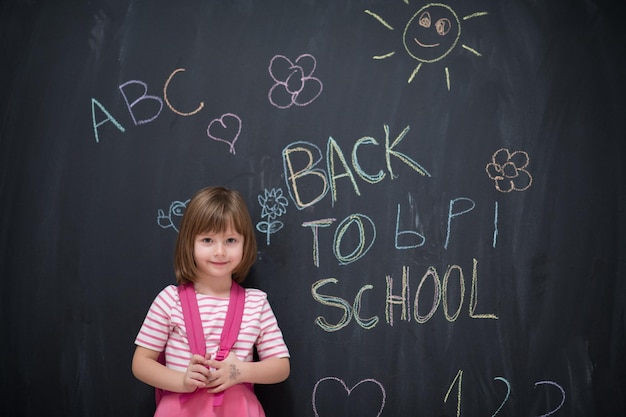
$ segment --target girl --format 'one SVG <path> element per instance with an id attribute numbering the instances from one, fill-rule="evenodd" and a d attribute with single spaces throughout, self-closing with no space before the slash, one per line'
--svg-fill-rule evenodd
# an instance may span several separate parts
<path id="1" fill-rule="evenodd" d="M 245 301 L 241 325 L 236 342 L 223 360 L 216 360 L 216 354 L 220 346 L 220 337 L 228 308 L 231 286 L 243 281 L 256 258 L 257 250 L 254 229 L 244 200 L 238 192 L 220 187 L 208 187 L 197 192 L 186 208 L 175 249 L 175 273 L 178 286 L 192 283 L 200 313 L 207 355 L 192 355 L 188 337 L 192 329 L 186 329 L 179 293 L 176 286 L 171 285 L 162 290 L 154 300 L 135 341 L 136 347 L 132 362 L 132 372 L 139 380 L 164 391 L 154 417 L 186 416 L 249 417 L 265 416 L 264 412 L 249 384 L 270 384 L 284 381 L 290 373 L 289 353 L 265 293 L 256 289 L 245 289 Z M 260 361 L 253 361 L 253 351 L 255 347 Z M 165 366 L 159 360 L 161 351 L 165 353 Z"/>

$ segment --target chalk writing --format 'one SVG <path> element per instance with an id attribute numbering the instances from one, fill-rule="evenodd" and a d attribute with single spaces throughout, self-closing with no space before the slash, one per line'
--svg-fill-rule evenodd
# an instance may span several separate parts
<path id="1" fill-rule="evenodd" d="M 548 412 L 537 417 L 546 417 L 555 413 L 562 407 L 565 401 L 565 390 L 560 385 L 553 381 L 539 381 L 534 384 L 535 388 L 540 385 L 551 385 L 555 387 L 560 391 L 561 395 L 561 401 L 558 406 L 555 407 L 555 408 Z"/>
<path id="2" fill-rule="evenodd" d="M 331 189 L 332 205 L 337 201 L 337 179 L 348 178 L 355 194 L 360 196 L 360 190 L 355 178 L 355 174 L 364 181 L 371 184 L 380 183 L 387 175 L 381 169 L 375 176 L 364 171 L 358 161 L 358 149 L 364 145 L 380 146 L 374 137 L 362 137 L 352 147 L 352 165 L 348 164 L 344 153 L 338 143 L 330 136 L 326 148 L 326 170 L 318 165 L 324 160 L 322 150 L 315 144 L 305 141 L 294 142 L 286 146 L 282 151 L 283 165 L 285 180 L 289 194 L 296 207 L 301 210 L 317 203 L 323 199 Z M 392 157 L 401 161 L 422 176 L 430 177 L 428 171 L 412 158 L 405 154 L 395 149 L 406 136 L 409 131 L 409 126 L 403 129 L 397 137 L 391 143 L 389 126 L 384 125 L 385 139 L 384 152 L 387 170 L 392 180 L 398 177 L 394 172 L 391 163 Z M 315 193 L 310 190 L 314 187 L 319 191 L 306 200 L 300 187 L 300 182 L 304 182 L 307 186 L 302 189 L 308 189 L 309 193 Z M 341 166 L 343 173 L 338 173 L 337 165 Z"/>
<path id="3" fill-rule="evenodd" d="M 241 131 L 241 119 L 237 115 L 230 113 L 226 113 L 219 118 L 211 121 L 207 128 L 207 136 L 211 139 L 220 142 L 228 143 L 230 153 L 235 154 L 235 150 L 234 145 L 238 138 Z"/>
<path id="4" fill-rule="evenodd" d="M 318 292 L 318 289 L 329 283 L 336 284 L 340 281 L 334 278 L 328 278 L 317 281 L 312 285 L 311 292 L 314 299 L 320 303 L 327 306 L 340 308 L 343 312 L 342 318 L 335 324 L 331 324 L 322 316 L 318 316 L 314 322 L 326 332 L 334 332 L 340 330 L 348 325 L 353 317 L 358 325 L 364 329 L 370 329 L 376 326 L 379 321 L 379 317 L 375 316 L 368 319 L 364 319 L 359 316 L 362 296 L 364 291 L 373 289 L 372 285 L 367 284 L 361 287 L 357 293 L 352 305 L 347 301 L 339 297 L 327 296 Z"/>
<path id="5" fill-rule="evenodd" d="M 527 153 L 523 151 L 516 151 L 511 153 L 508 149 L 501 148 L 493 154 L 491 162 L 487 164 L 485 169 L 490 179 L 494 180 L 496 189 L 501 192 L 506 193 L 513 191 L 524 191 L 532 185 L 533 177 L 526 169 L 529 164 L 529 157 Z"/>
<path id="6" fill-rule="evenodd" d="M 258 197 L 258 201 L 261 207 L 262 207 L 261 218 L 266 218 L 268 219 L 257 223 L 256 228 L 258 231 L 266 234 L 266 244 L 270 246 L 270 235 L 281 230 L 284 225 L 282 222 L 276 219 L 286 213 L 286 208 L 288 204 L 287 198 L 283 196 L 283 192 L 282 189 L 273 188 L 270 190 L 265 189 L 263 195 L 259 194 Z"/>
<path id="7" fill-rule="evenodd" d="M 311 54 L 302 54 L 293 62 L 286 57 L 281 55 L 274 56 L 271 60 L 268 69 L 270 75 L 275 83 L 270 89 L 268 94 L 268 98 L 271 104 L 280 109 L 287 109 L 293 105 L 300 106 L 306 106 L 315 100 L 321 93 L 323 89 L 323 85 L 321 81 L 312 75 L 316 67 L 316 60 Z"/>
<path id="8" fill-rule="evenodd" d="M 108 122 L 111 122 L 120 132 L 124 133 L 125 129 L 106 109 L 103 105 L 96 100 L 97 99 L 91 98 L 92 119 L 92 123 L 94 132 L 94 136 L 97 144 L 99 141 L 98 128 Z M 103 112 L 106 118 L 100 121 L 96 121 L 96 106 Z"/>
<path id="9" fill-rule="evenodd" d="M 163 96 L 167 106 L 175 113 L 182 116 L 190 116 L 195 114 L 199 112 L 204 106 L 204 102 L 200 102 L 199 106 L 194 110 L 190 112 L 183 112 L 178 110 L 173 107 L 168 97 L 167 93 L 169 85 L 173 77 L 177 73 L 187 71 L 183 68 L 180 68 L 173 71 L 165 82 L 163 92 Z"/>
<path id="10" fill-rule="evenodd" d="M 313 262 L 316 267 L 319 267 L 319 244 L 318 229 L 321 227 L 327 227 L 331 225 L 337 219 L 333 218 L 329 218 L 327 219 L 323 219 L 301 223 L 303 227 L 310 227 L 313 234 Z"/>
<path id="11" fill-rule="evenodd" d="M 168 94 L 170 86 L 175 75 L 186 72 L 184 68 L 178 68 L 171 73 L 166 80 L 163 89 L 163 99 L 157 95 L 149 94 L 148 84 L 140 80 L 130 80 L 123 83 L 118 87 L 126 105 L 129 114 L 135 126 L 145 125 L 154 121 L 161 115 L 165 103 L 171 111 L 180 116 L 187 117 L 198 114 L 205 106 L 203 101 L 192 111 L 184 112 L 175 108 Z M 235 113 L 226 113 L 214 119 L 207 125 L 206 134 L 210 140 L 227 143 L 231 154 L 235 155 L 235 144 L 241 132 L 242 121 Z M 124 127 L 96 98 L 91 98 L 91 105 L 92 125 L 96 142 L 100 143 L 100 136 L 99 129 L 107 123 L 111 123 L 122 133 L 127 132 Z M 97 115 L 98 110 L 102 115 Z"/>
<path id="12" fill-rule="evenodd" d="M 357 213 L 349 216 L 340 223 L 335 232 L 333 248 L 334 255 L 341 265 L 345 265 L 354 262 L 364 256 L 370 249 L 374 243 L 376 238 L 376 229 L 373 221 L 367 215 Z M 358 242 L 356 246 L 351 252 L 346 255 L 343 254 L 341 249 L 344 236 L 352 226 L 356 227 L 358 235 Z M 369 227 L 369 236 L 366 232 Z"/>
<path id="13" fill-rule="evenodd" d="M 447 5 L 439 3 L 429 3 L 422 7 L 409 19 L 404 28 L 402 39 L 404 49 L 409 56 L 419 62 L 408 79 L 408 83 L 411 83 L 421 68 L 423 64 L 431 64 L 445 58 L 458 44 L 461 37 L 461 21 L 455 11 Z M 387 29 L 393 31 L 394 27 L 379 15 L 369 10 L 364 10 Z M 381 55 L 377 55 L 372 58 L 378 60 L 385 59 L 395 55 L 395 50 Z M 450 74 L 449 69 L 446 65 L 444 71 L 447 89 L 450 90 Z M 467 20 L 475 17 L 487 15 L 487 12 L 476 12 L 461 18 Z M 462 48 L 477 56 L 481 56 L 480 52 L 462 43 Z"/>
<path id="14" fill-rule="evenodd" d="M 346 265 L 362 258 L 370 249 L 377 235 L 377 227 L 373 219 L 364 214 L 356 213 L 348 216 L 340 222 L 335 231 L 332 243 L 333 253 L 340 265 Z M 413 230 L 400 230 L 401 207 L 399 203 L 397 209 L 394 239 L 394 248 L 400 250 L 409 250 L 423 246 L 427 239 L 425 232 Z M 448 205 L 446 238 L 443 244 L 444 249 L 447 249 L 451 241 L 453 220 L 458 221 L 460 217 L 469 213 L 476 207 L 476 203 L 471 199 L 466 197 L 458 197 L 450 200 Z M 301 226 L 311 228 L 313 240 L 312 244 L 313 252 L 313 263 L 317 268 L 320 264 L 320 257 L 319 253 L 320 241 L 327 235 L 321 232 L 321 228 L 327 228 L 335 222 L 336 218 L 328 218 L 303 222 Z M 494 230 L 492 236 L 492 245 L 495 249 L 498 232 L 498 206 L 496 201 L 494 208 Z M 354 231 L 352 241 L 343 238 L 348 230 Z M 356 240 L 352 247 L 352 252 L 345 254 L 345 247 Z M 382 216 L 386 221 L 389 216 Z M 403 244 L 399 243 L 402 237 Z M 413 240 L 409 241 L 412 236 Z"/>
<path id="15" fill-rule="evenodd" d="M 389 275 L 386 276 L 386 306 L 385 310 L 386 322 L 392 326 L 394 325 L 394 305 L 401 305 L 401 320 L 405 321 L 409 320 L 410 310 L 410 304 L 407 302 L 410 289 L 409 286 L 409 266 L 402 266 L 402 286 L 401 295 L 394 295 L 392 291 L 393 289 L 393 278 Z"/>
<path id="16" fill-rule="evenodd" d="M 444 275 L 443 285 L 440 279 L 437 270 L 433 265 L 429 267 L 422 277 L 419 284 L 415 295 L 414 306 L 414 319 L 419 323 L 426 323 L 434 314 L 443 300 L 444 317 L 450 322 L 456 321 L 464 301 L 464 297 L 465 287 L 463 269 L 457 265 L 449 265 Z M 479 319 L 499 319 L 495 314 L 477 314 L 476 310 L 478 302 L 478 270 L 477 272 L 478 261 L 473 258 L 472 267 L 472 280 L 470 298 L 468 305 L 468 314 L 470 318 Z M 449 315 L 448 295 L 448 281 L 453 271 L 457 271 L 459 276 L 460 296 L 459 305 L 457 311 L 454 315 Z M 431 307 L 426 315 L 420 315 L 419 309 L 422 287 L 428 279 L 432 279 L 434 288 Z M 406 273 L 407 277 L 406 281 L 403 275 L 403 285 L 408 285 L 408 266 Z M 398 298 L 394 298 L 391 305 L 398 304 Z M 389 286 L 386 293 L 392 294 L 392 289 Z M 406 297 L 405 301 L 408 309 L 409 297 Z M 393 285 L 393 280 L 388 280 L 388 286 Z M 403 290 L 403 295 L 407 293 Z"/>
<path id="17" fill-rule="evenodd" d="M 424 324 L 432 318 L 441 304 L 444 316 L 448 322 L 455 322 L 460 315 L 465 301 L 465 277 L 462 267 L 458 265 L 448 265 L 442 280 L 435 266 L 428 266 L 419 283 L 413 300 L 413 316 L 411 316 L 411 304 L 409 287 L 410 281 L 410 271 L 408 266 L 402 266 L 402 281 L 400 295 L 394 293 L 394 281 L 391 275 L 385 276 L 386 289 L 385 306 L 385 316 L 387 324 L 394 327 L 394 307 L 401 306 L 400 321 L 411 321 L 411 317 L 419 324 Z M 360 315 L 361 300 L 365 291 L 374 288 L 373 285 L 368 284 L 360 288 L 352 303 L 340 297 L 321 293 L 319 289 L 328 284 L 338 284 L 339 280 L 335 278 L 327 278 L 316 281 L 311 288 L 312 298 L 323 305 L 340 309 L 343 313 L 341 319 L 335 324 L 330 323 L 324 316 L 318 316 L 314 322 L 323 330 L 327 332 L 334 332 L 345 328 L 354 318 L 358 325 L 366 330 L 374 328 L 379 322 L 378 316 L 374 316 L 368 319 L 363 319 Z M 477 313 L 478 301 L 478 261 L 473 258 L 470 297 L 467 307 L 468 317 L 475 319 L 498 319 L 498 315 L 491 313 Z M 450 281 L 454 275 L 458 280 L 458 304 L 454 310 L 450 306 L 451 302 L 448 297 Z M 420 307 L 424 302 L 428 302 L 425 286 L 428 280 L 432 281 L 432 294 L 428 311 L 424 314 L 420 314 Z"/>
<path id="18" fill-rule="evenodd" d="M 471 198 L 460 197 L 450 200 L 449 205 L 447 221 L 446 237 L 444 245 L 444 248 L 447 248 L 449 243 L 451 228 L 451 224 L 453 219 L 459 216 L 471 212 L 475 207 L 475 203 Z M 468 207 L 459 211 L 455 211 L 455 205 L 459 202 L 464 202 L 468 204 Z"/>
<path id="19" fill-rule="evenodd" d="M 452 381 L 444 397 L 443 402 L 446 403 L 455 385 L 457 386 L 456 405 L 456 417 L 460 417 L 461 415 L 462 392 L 463 370 L 459 370 Z M 561 396 L 561 400 L 559 404 L 546 413 L 536 417 L 546 417 L 555 413 L 563 406 L 566 397 L 565 390 L 557 383 L 553 381 L 539 381 L 534 384 L 535 389 L 536 388 L 541 385 L 550 385 L 556 387 L 560 392 Z M 496 410 L 491 417 L 497 416 L 503 408 L 509 399 L 512 391 L 511 385 L 506 378 L 498 376 L 494 378 L 494 381 L 499 381 L 504 383 L 507 387 L 507 391 L 504 398 Z"/>
<path id="20" fill-rule="evenodd" d="M 441 300 L 441 283 L 436 268 L 432 266 L 429 266 L 419 283 L 415 296 L 414 309 L 414 317 L 417 323 L 426 323 L 432 317 L 439 307 Z M 420 294 L 422 294 L 422 287 L 427 283 L 428 278 L 432 278 L 434 291 L 433 290 L 431 308 L 426 315 L 420 315 L 419 310 L 420 298 Z"/>
<path id="21" fill-rule="evenodd" d="M 492 247 L 495 248 L 496 246 L 498 234 L 498 210 L 499 206 L 497 201 L 495 201 L 494 206 L 494 220 L 493 225 L 494 223 L 494 228 L 492 240 Z"/>
<path id="22" fill-rule="evenodd" d="M 401 231 L 399 230 L 400 218 L 401 205 L 399 203 L 397 206 L 396 224 L 395 231 L 395 238 L 394 245 L 396 249 L 411 249 L 423 246 L 426 241 L 426 237 L 421 233 L 411 230 L 405 230 Z M 414 236 L 418 237 L 417 243 L 409 245 L 400 245 L 399 240 L 400 236 L 407 236 L 405 235 Z"/>
<path id="23" fill-rule="evenodd" d="M 504 382 L 507 388 L 507 392 L 502 402 L 495 412 L 492 415 L 492 417 L 495 417 L 500 411 L 508 400 L 510 396 L 511 390 L 511 386 L 509 382 L 505 378 L 501 377 L 495 377 L 494 380 L 498 380 Z"/>
<path id="24" fill-rule="evenodd" d="M 138 80 L 130 80 L 120 85 L 119 89 L 127 106 L 128 110 L 135 125 L 139 125 L 148 123 L 156 119 L 162 111 L 163 106 L 163 102 L 161 98 L 157 96 L 147 94 L 148 90 L 148 87 L 146 83 Z M 158 111 L 151 117 L 144 119 L 140 119 L 138 120 L 132 108 L 140 104 L 148 108 L 153 108 L 155 103 L 158 104 Z M 143 91 L 140 96 L 131 102 L 129 102 L 129 99 L 125 90 L 128 86 L 132 86 L 134 85 L 139 85 Z"/>
<path id="25" fill-rule="evenodd" d="M 356 261 L 363 257 L 370 250 L 376 239 L 376 226 L 371 218 L 363 214 L 357 213 L 350 215 L 340 222 L 335 231 L 333 239 L 333 253 L 340 265 L 346 265 Z M 328 227 L 337 219 L 331 218 L 305 222 L 301 225 L 304 227 L 310 227 L 313 232 L 313 261 L 315 265 L 319 267 L 319 236 L 318 229 L 321 227 Z M 356 239 L 356 244 L 349 248 L 352 251 L 344 255 L 343 250 L 354 241 Z M 346 238 L 346 234 L 351 231 L 355 231 L 356 233 L 351 234 L 351 239 Z"/>
<path id="26" fill-rule="evenodd" d="M 443 402 L 446 403 L 455 383 L 457 383 L 457 394 L 456 413 L 456 417 L 460 417 L 461 413 L 461 399 L 462 385 L 463 371 L 459 370 L 456 375 L 451 384 L 444 398 Z"/>
<path id="27" fill-rule="evenodd" d="M 337 377 L 326 377 L 321 379 L 315 384 L 312 395 L 312 408 L 316 417 L 320 417 L 318 410 L 318 401 L 319 403 L 318 391 L 321 384 L 338 383 L 340 384 L 342 391 L 345 391 L 349 397 L 359 388 L 363 388 L 366 386 L 372 385 L 376 387 L 375 392 L 380 390 L 380 406 L 376 415 L 378 417 L 381 415 L 385 405 L 386 397 L 386 392 L 384 386 L 378 381 L 372 378 L 364 379 L 360 381 L 350 388 L 348 386 L 343 380 Z M 371 394 L 367 396 L 371 399 Z M 369 394 L 368 390 L 367 394 Z"/>
<path id="28" fill-rule="evenodd" d="M 189 199 L 183 202 L 181 201 L 175 201 L 171 203 L 167 213 L 165 213 L 163 209 L 158 209 L 157 214 L 157 224 L 161 227 L 165 229 L 169 228 L 173 228 L 177 233 L 179 230 L 177 225 L 182 218 L 185 209 L 190 200 Z"/>

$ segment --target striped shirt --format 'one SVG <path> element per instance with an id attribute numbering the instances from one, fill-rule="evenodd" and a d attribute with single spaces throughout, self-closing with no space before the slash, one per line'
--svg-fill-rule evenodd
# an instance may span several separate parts
<path id="1" fill-rule="evenodd" d="M 165 351 L 166 366 L 185 373 L 192 356 L 187 336 L 180 298 L 176 286 L 170 284 L 158 294 L 151 306 L 136 338 L 135 344 L 159 352 Z M 267 299 L 267 295 L 262 290 L 246 288 L 244 310 L 241 326 L 237 340 L 231 350 L 241 361 L 252 361 L 255 345 L 260 360 L 275 357 L 289 357 L 289 352 L 275 316 Z M 230 298 L 222 298 L 196 293 L 206 344 L 206 351 L 213 358 L 219 349 L 220 338 Z"/>

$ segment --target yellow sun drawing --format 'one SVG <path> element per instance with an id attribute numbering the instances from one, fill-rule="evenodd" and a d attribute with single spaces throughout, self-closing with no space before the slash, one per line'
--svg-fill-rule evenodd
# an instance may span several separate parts
<path id="1" fill-rule="evenodd" d="M 461 20 L 465 21 L 477 17 L 487 15 L 487 12 L 475 12 L 460 19 L 455 11 L 447 5 L 440 3 L 429 3 L 419 9 L 408 21 L 404 28 L 402 40 L 404 48 L 408 55 L 419 62 L 408 79 L 408 83 L 411 83 L 423 65 L 439 61 L 446 57 L 459 43 L 461 36 Z M 395 29 L 379 15 L 369 10 L 364 11 L 373 17 L 390 31 Z M 462 48 L 477 56 L 482 56 L 479 52 L 465 44 L 461 44 Z M 394 55 L 395 51 L 380 55 L 374 56 L 373 59 L 385 59 Z M 444 69 L 448 91 L 450 89 L 450 76 L 448 66 Z"/>

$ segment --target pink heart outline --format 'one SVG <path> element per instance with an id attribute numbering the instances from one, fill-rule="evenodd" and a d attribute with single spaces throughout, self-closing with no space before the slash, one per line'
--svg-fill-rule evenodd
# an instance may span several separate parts
<path id="1" fill-rule="evenodd" d="M 316 403 L 316 398 L 318 386 L 325 381 L 332 380 L 338 382 L 342 385 L 348 396 L 360 385 L 364 383 L 373 383 L 379 386 L 382 394 L 382 400 L 380 408 L 377 413 L 375 417 L 380 417 L 385 406 L 386 394 L 385 390 L 382 384 L 376 380 L 371 378 L 364 379 L 355 384 L 352 388 L 348 388 L 347 384 L 341 379 L 336 377 L 326 377 L 319 380 L 315 385 L 312 396 L 312 405 L 315 417 L 320 417 L 317 410 Z"/>
<path id="2" fill-rule="evenodd" d="M 235 150 L 234 146 L 239 136 L 241 129 L 242 124 L 241 119 L 237 115 L 230 113 L 225 113 L 220 118 L 214 119 L 210 122 L 207 128 L 207 134 L 210 139 L 217 141 L 223 142 L 229 144 L 229 152 L 235 155 Z M 238 130 L 234 137 L 231 141 L 211 134 L 211 129 L 214 124 L 219 123 L 223 128 L 227 127 L 224 118 L 234 118 L 238 126 Z"/>

